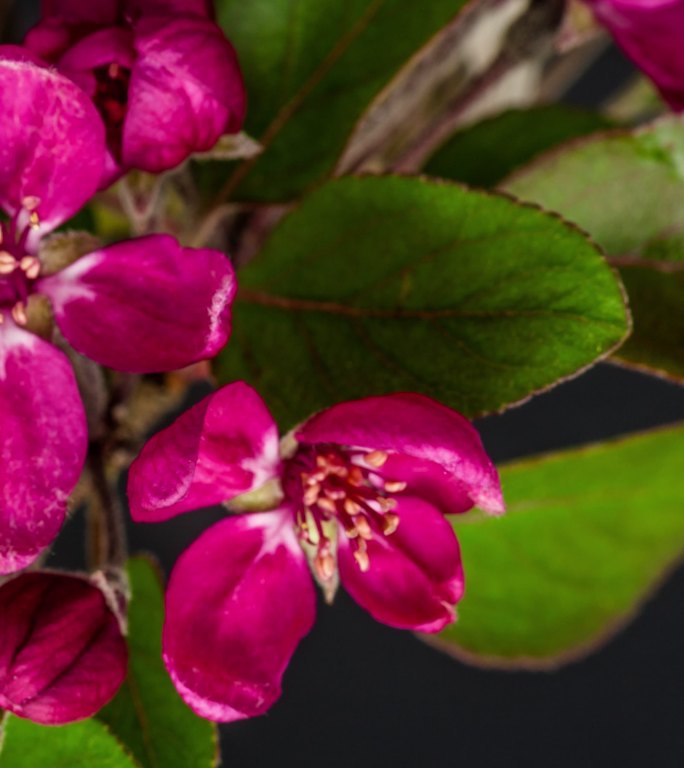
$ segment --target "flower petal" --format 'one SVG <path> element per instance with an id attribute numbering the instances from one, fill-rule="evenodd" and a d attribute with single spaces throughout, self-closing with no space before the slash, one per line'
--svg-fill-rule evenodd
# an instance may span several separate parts
<path id="1" fill-rule="evenodd" d="M 172 573 L 166 600 L 166 617 L 163 639 L 164 660 L 182 699 L 200 716 L 216 721 L 231 721 L 263 714 L 280 697 L 282 676 L 299 642 L 311 629 L 315 614 L 315 594 L 304 556 L 294 533 L 291 510 L 249 514 L 225 520 L 208 529 L 181 557 Z"/>
<path id="2" fill-rule="evenodd" d="M 53 346 L 18 328 L 7 319 L 0 327 L 0 491 L 0 574 L 6 574 L 21 569 L 32 562 L 54 539 L 64 519 L 67 500 L 79 477 L 84 463 L 87 444 L 87 432 L 84 412 L 72 370 L 65 356 Z"/>
<path id="3" fill-rule="evenodd" d="M 32 572 L 21 575 L 0 586 L 0 706 L 18 715 L 46 725 L 57 725 L 92 716 L 111 699 L 125 678 L 127 662 L 127 650 L 117 619 L 106 603 L 102 592 L 85 578 L 49 572 Z"/>
<path id="4" fill-rule="evenodd" d="M 421 499 L 401 496 L 394 511 L 399 517 L 399 526 L 389 537 L 376 532 L 367 545 L 369 569 L 362 572 L 353 555 L 353 546 L 344 534 L 340 536 L 338 555 L 341 581 L 351 596 L 377 620 L 391 626 L 436 633 L 455 619 L 453 607 L 463 595 L 463 573 L 458 542 L 450 525 L 439 511 Z"/>
<path id="5" fill-rule="evenodd" d="M 105 188 L 118 179 L 126 171 L 120 166 L 122 134 L 123 125 L 119 116 L 112 120 L 111 102 L 115 103 L 114 114 L 119 115 L 119 110 L 125 110 L 125 103 L 120 103 L 120 99 L 125 99 L 125 90 L 121 93 L 118 88 L 98 99 L 98 89 L 101 85 L 95 75 L 96 70 L 116 64 L 124 71 L 132 69 L 135 61 L 134 40 L 133 31 L 129 27 L 117 26 L 97 30 L 81 39 L 68 49 L 59 61 L 59 69 L 87 93 L 100 108 L 106 131 L 107 148 L 103 176 L 99 188 Z M 119 84 L 124 89 L 125 80 Z"/>
<path id="6" fill-rule="evenodd" d="M 194 17 L 183 17 L 170 21 L 162 16 L 143 20 L 136 26 L 136 45 L 138 59 L 132 72 L 129 90 L 128 111 L 124 127 L 122 154 L 123 165 L 157 173 L 177 166 L 191 154 L 211 149 L 224 132 L 238 132 L 243 123 L 245 108 L 245 91 L 235 52 L 217 25 L 207 20 Z"/>
<path id="7" fill-rule="evenodd" d="M 131 513 L 134 519 L 141 522 L 157 522 L 195 508 L 216 504 L 259 487 L 278 474 L 280 460 L 277 428 L 267 408 L 256 392 L 243 382 L 237 382 L 221 388 L 181 415 L 172 425 L 153 436 L 129 469 L 128 491 Z"/>
<path id="8" fill-rule="evenodd" d="M 213 5 L 211 0 L 126 0 L 125 4 L 128 12 L 133 19 L 143 15 L 151 15 L 153 14 L 175 16 L 184 14 L 200 16 L 204 18 L 213 18 Z"/>
<path id="9" fill-rule="evenodd" d="M 674 111 L 684 111 L 684 52 L 682 48 L 682 37 L 684 33 L 684 6 L 680 0 L 636 0 L 587 0 L 599 21 L 606 26 L 625 53 L 655 84 Z"/>
<path id="10" fill-rule="evenodd" d="M 37 289 L 51 297 L 58 326 L 71 345 L 82 354 L 105 366 L 130 372 L 144 373 L 174 370 L 214 355 L 225 345 L 230 329 L 230 307 L 236 288 L 233 269 L 225 255 L 217 251 L 183 248 L 172 236 L 153 235 L 112 245 L 85 256 L 61 272 L 39 281 Z"/>
<path id="11" fill-rule="evenodd" d="M 448 513 L 463 512 L 475 505 L 493 514 L 503 513 L 504 507 L 498 473 L 484 450 L 478 433 L 466 419 L 455 411 L 427 397 L 413 393 L 401 393 L 367 398 L 336 405 L 313 416 L 295 431 L 297 441 L 308 443 L 331 443 L 394 452 L 403 456 L 391 456 L 379 472 L 388 478 L 413 483 L 409 491 L 430 498 Z"/>
<path id="12" fill-rule="evenodd" d="M 84 2 L 84 0 L 41 0 L 41 18 L 58 20 L 68 24 L 99 25 L 111 25 L 117 22 L 120 12 L 121 4 L 120 0 L 97 0 L 97 2 Z"/>
<path id="13" fill-rule="evenodd" d="M 12 215 L 20 211 L 28 198 L 38 199 L 37 213 L 40 219 L 39 234 L 49 231 L 77 212 L 96 190 L 102 173 L 104 158 L 104 128 L 97 112 L 85 93 L 63 75 L 32 62 L 25 50 L 0 45 L 0 119 L 2 127 L 2 141 L 0 145 L 0 207 Z"/>

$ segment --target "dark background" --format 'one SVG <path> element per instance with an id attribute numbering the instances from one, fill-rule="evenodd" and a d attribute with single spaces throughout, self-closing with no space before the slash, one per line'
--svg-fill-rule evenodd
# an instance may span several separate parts
<path id="1" fill-rule="evenodd" d="M 684 765 L 684 731 L 681 712 L 684 695 L 684 617 L 684 571 L 679 570 L 625 630 L 594 655 L 552 673 L 495 672 L 466 666 L 424 645 L 410 633 L 393 630 L 376 623 L 341 592 L 333 608 L 320 604 L 317 625 L 299 648 L 285 676 L 283 697 L 267 716 L 221 727 L 224 766 L 231 768 L 278 766 L 309 768 L 439 768 L 450 765 L 471 768 L 559 768 L 637 766 L 678 767 Z M 502 415 L 488 418 L 478 424 L 488 451 L 496 462 L 598 440 L 684 418 L 684 390 L 666 382 L 604 363 L 583 376 Z M 187 543 L 220 514 L 208 510 L 157 526 L 130 525 L 131 549 L 155 551 L 167 570 Z M 615 50 L 607 51 L 565 99 L 571 103 L 594 105 L 630 72 L 629 66 Z M 57 545 L 53 565 L 76 561 L 82 523 L 78 516 L 67 525 Z M 36 2 L 21 0 L 7 21 L 10 34 L 17 38 L 36 13 Z"/>

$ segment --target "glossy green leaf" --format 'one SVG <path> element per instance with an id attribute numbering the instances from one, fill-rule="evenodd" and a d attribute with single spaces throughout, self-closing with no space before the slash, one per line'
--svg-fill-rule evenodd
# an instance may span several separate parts
<path id="1" fill-rule="evenodd" d="M 625 335 L 627 324 L 620 286 L 593 245 L 581 233 L 554 217 L 501 196 L 467 190 L 456 185 L 403 177 L 344 178 L 325 185 L 282 221 L 260 255 L 241 272 L 232 339 L 216 365 L 220 381 L 247 379 L 262 393 L 283 425 L 290 426 L 316 410 L 345 399 L 398 390 L 422 391 L 470 415 L 502 408 L 583 369 L 613 349 Z"/>
<path id="2" fill-rule="evenodd" d="M 214 768 L 217 758 L 217 733 L 213 724 L 196 716 L 182 701 L 172 685 L 161 658 L 161 635 L 163 619 L 163 596 L 160 578 L 151 562 L 141 556 L 129 560 L 128 570 L 132 593 L 129 615 L 129 675 L 115 699 L 97 715 L 133 754 L 142 768 Z"/>
<path id="3" fill-rule="evenodd" d="M 616 356 L 626 363 L 655 370 L 677 378 L 684 378 L 684 124 L 680 118 L 670 116 L 634 133 L 618 133 L 602 135 L 574 143 L 544 155 L 510 179 L 504 186 L 516 195 L 561 213 L 584 228 L 605 249 L 621 272 L 629 297 L 634 319 L 634 332 Z"/>
<path id="4" fill-rule="evenodd" d="M 60 727 L 41 726 L 26 720 L 10 716 L 5 723 L 4 739 L 0 756 L 0 767 L 9 768 L 140 768 L 126 753 L 118 741 L 103 724 L 91 719 Z"/>
<path id="5" fill-rule="evenodd" d="M 405 0 L 302 0 L 296 3 L 253 0 L 242 2 L 223 0 L 217 4 L 218 19 L 237 50 L 246 81 L 249 104 L 246 131 L 264 146 L 264 154 L 237 171 L 244 178 L 236 194 L 242 200 L 287 201 L 330 174 L 359 116 L 405 62 L 458 13 L 465 0 L 425 0 L 419 3 Z"/>
<path id="6" fill-rule="evenodd" d="M 684 549 L 684 487 L 680 481 L 684 462 L 684 426 L 677 427 L 513 464 L 501 471 L 508 513 L 499 520 L 478 516 L 456 519 L 455 528 L 462 546 L 466 579 L 466 596 L 459 607 L 459 621 L 436 638 L 446 649 L 484 663 L 527 666 L 549 666 L 586 651 L 618 629 L 679 560 Z"/>
<path id="7" fill-rule="evenodd" d="M 528 162 L 537 155 L 563 142 L 610 127 L 610 123 L 599 114 L 559 104 L 534 107 L 523 110 L 510 110 L 459 131 L 432 156 L 424 168 L 431 175 L 463 182 L 474 186 L 487 187 L 494 186 L 514 170 Z"/>

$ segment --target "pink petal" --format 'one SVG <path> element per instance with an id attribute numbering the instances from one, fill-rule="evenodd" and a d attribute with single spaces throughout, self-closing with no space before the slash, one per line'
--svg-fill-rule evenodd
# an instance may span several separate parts
<path id="1" fill-rule="evenodd" d="M 0 586 L 0 706 L 18 715 L 46 725 L 59 725 L 92 716 L 113 697 L 126 676 L 127 650 L 117 619 L 108 607 L 101 591 L 85 578 L 49 572 L 32 572 L 21 575 Z"/>
<path id="2" fill-rule="evenodd" d="M 23 46 L 42 59 L 51 63 L 55 63 L 72 42 L 73 36 L 72 30 L 57 20 L 51 18 L 42 20 L 26 34 Z"/>
<path id="3" fill-rule="evenodd" d="M 137 18 L 142 15 L 166 15 L 173 17 L 184 14 L 195 15 L 205 18 L 213 18 L 213 3 L 209 0 L 127 0 L 125 4 L 128 12 L 133 19 Z"/>
<path id="4" fill-rule="evenodd" d="M 448 513 L 463 512 L 475 505 L 493 514 L 503 513 L 504 507 L 498 473 L 484 450 L 478 433 L 466 419 L 455 411 L 427 397 L 413 393 L 400 393 L 384 396 L 367 398 L 336 405 L 313 416 L 296 430 L 297 441 L 309 443 L 335 443 L 348 446 L 393 452 L 401 455 L 389 459 L 379 472 L 388 478 L 412 483 L 410 490 L 421 496 L 428 495 Z"/>
<path id="5" fill-rule="evenodd" d="M 6 320 L 0 327 L 0 491 L 0 574 L 11 573 L 28 565 L 53 541 L 64 519 L 67 500 L 81 473 L 87 445 L 87 432 L 85 416 L 73 373 L 65 356 L 54 347 Z"/>
<path id="6" fill-rule="evenodd" d="M 230 331 L 230 307 L 236 288 L 233 269 L 225 255 L 217 251 L 184 248 L 169 235 L 153 235 L 119 243 L 87 255 L 57 274 L 39 281 L 37 289 L 51 297 L 58 326 L 71 345 L 82 354 L 105 366 L 130 372 L 144 373 L 174 370 L 214 355 L 225 345 Z"/>
<path id="7" fill-rule="evenodd" d="M 134 40 L 132 31 L 123 27 L 112 27 L 96 31 L 80 40 L 67 51 L 60 61 L 60 70 L 65 73 L 93 96 L 95 86 L 95 82 L 92 70 L 99 67 L 107 66 L 112 63 L 116 63 L 123 67 L 131 68 L 135 60 L 135 54 L 133 46 Z M 88 79 L 83 78 L 88 72 Z"/>
<path id="8" fill-rule="evenodd" d="M 362 572 L 353 555 L 352 546 L 346 536 L 341 535 L 338 555 L 341 581 L 351 596 L 377 620 L 391 626 L 436 633 L 456 618 L 453 608 L 463 594 L 463 573 L 458 542 L 450 525 L 439 511 L 421 499 L 402 496 L 395 511 L 400 521 L 397 530 L 388 536 L 377 533 L 367 544 L 369 569 Z"/>
<path id="9" fill-rule="evenodd" d="M 126 70 L 130 70 L 135 63 L 134 39 L 132 30 L 127 27 L 118 26 L 97 30 L 82 39 L 70 48 L 59 61 L 60 70 L 81 87 L 92 98 L 96 97 L 98 84 L 93 70 L 115 64 Z M 122 124 L 119 120 L 112 121 L 103 108 L 103 118 L 106 129 L 107 147 L 103 176 L 99 188 L 105 188 L 118 179 L 125 171 L 120 162 L 122 135 Z"/>
<path id="10" fill-rule="evenodd" d="M 684 50 L 682 43 L 684 32 L 684 4 L 679 0 L 653 0 L 637 2 L 633 0 L 588 0 L 600 22 L 608 28 L 617 43 L 642 71 L 650 77 L 673 109 L 677 111 L 684 110 Z"/>
<path id="11" fill-rule="evenodd" d="M 193 153 L 211 149 L 223 133 L 239 131 L 244 118 L 245 106 L 244 86 L 234 50 L 217 25 L 202 18 L 182 17 L 171 21 L 162 17 L 142 20 L 136 27 L 136 47 L 139 57 L 131 76 L 128 108 L 123 137 L 123 164 L 155 173 L 177 166 Z"/>
<path id="12" fill-rule="evenodd" d="M 90 2 L 83 0 L 41 0 L 41 19 L 56 19 L 71 24 L 110 25 L 115 23 L 120 13 L 121 4 L 120 0 L 94 0 Z"/>
<path id="13" fill-rule="evenodd" d="M 163 638 L 164 658 L 173 681 L 184 700 L 199 716 L 218 721 L 231 721 L 264 714 L 280 696 L 282 676 L 299 642 L 311 629 L 315 614 L 315 594 L 304 556 L 294 533 L 290 509 L 273 512 L 249 514 L 224 520 L 207 530 L 180 558 L 171 577 L 166 600 L 166 619 Z"/>
<path id="14" fill-rule="evenodd" d="M 174 423 L 151 438 L 130 468 L 128 490 L 131 513 L 134 519 L 141 522 L 156 522 L 199 507 L 213 505 L 260 487 L 278 474 L 280 460 L 277 428 L 267 408 L 256 392 L 243 382 L 237 382 L 221 388 L 181 415 Z"/>
<path id="15" fill-rule="evenodd" d="M 18 212 L 27 198 L 39 198 L 37 212 L 40 218 L 40 232 L 49 231 L 78 211 L 96 190 L 102 171 L 104 159 L 104 129 L 96 110 L 86 95 L 73 83 L 55 71 L 38 65 L 29 60 L 27 52 L 18 53 L 16 48 L 0 45 L 0 112 L 3 128 L 0 146 L 0 206 L 11 215 Z"/>

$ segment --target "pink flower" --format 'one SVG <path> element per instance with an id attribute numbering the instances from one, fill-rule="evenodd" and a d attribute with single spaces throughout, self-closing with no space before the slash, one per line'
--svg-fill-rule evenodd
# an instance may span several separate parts
<path id="1" fill-rule="evenodd" d="M 314 619 L 315 597 L 307 560 L 329 599 L 334 592 L 338 575 L 350 595 L 376 619 L 394 627 L 436 632 L 455 619 L 454 606 L 463 595 L 463 576 L 458 543 L 444 513 L 461 513 L 476 505 L 493 514 L 504 512 L 498 476 L 472 426 L 459 414 L 419 394 L 397 394 L 342 403 L 313 416 L 279 444 L 276 425 L 258 394 L 240 381 L 219 390 L 179 417 L 173 425 L 152 437 L 130 469 L 128 489 L 132 516 L 138 521 L 155 523 L 191 509 L 232 499 L 235 510 L 263 510 L 231 517 L 211 527 L 182 555 L 173 572 L 167 594 L 163 643 L 165 663 L 181 696 L 201 716 L 225 722 L 264 713 L 280 695 L 282 675 L 300 639 L 310 630 Z"/>
<path id="2" fill-rule="evenodd" d="M 210 150 L 223 133 L 239 131 L 244 120 L 245 106 L 244 87 L 235 52 L 220 28 L 210 19 L 211 5 L 207 0 L 43 0 L 41 21 L 27 36 L 25 44 L 32 52 L 53 63 L 85 90 L 95 103 L 106 125 L 108 152 L 102 186 L 107 186 L 131 167 L 156 173 L 178 166 L 193 153 Z"/>
<path id="3" fill-rule="evenodd" d="M 58 725 L 89 717 L 94 714 L 112 698 L 126 676 L 127 650 L 117 617 L 107 605 L 103 593 L 87 578 L 53 572 L 30 572 L 12 579 L 0 587 L 0 708 L 42 724 Z"/>
<path id="4" fill-rule="evenodd" d="M 678 111 L 684 110 L 684 48 L 681 43 L 684 38 L 684 0 L 586 0 L 599 20 L 612 34 L 616 42 L 633 61 L 654 83 L 673 110 Z"/>
<path id="5" fill-rule="evenodd" d="M 20 48 L 0 47 L 0 207 L 11 217 L 0 224 L 0 508 L 0 573 L 9 573 L 27 566 L 53 540 L 63 521 L 67 498 L 80 476 L 87 445 L 86 419 L 74 375 L 64 352 L 26 329 L 28 309 L 38 295 L 50 300 L 57 328 L 75 350 L 103 365 L 128 372 L 151 372 L 175 369 L 215 354 L 226 342 L 230 325 L 229 309 L 235 288 L 232 268 L 223 254 L 207 250 L 189 252 L 168 236 L 152 236 L 100 248 L 54 274 L 45 274 L 39 251 L 41 238 L 76 212 L 95 190 L 101 175 L 104 152 L 103 128 L 91 103 L 78 87 L 56 72 L 33 63 Z"/>

